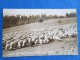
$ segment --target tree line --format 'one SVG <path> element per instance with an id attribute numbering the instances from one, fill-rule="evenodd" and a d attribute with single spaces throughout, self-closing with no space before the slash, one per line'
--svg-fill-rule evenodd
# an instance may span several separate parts
<path id="1" fill-rule="evenodd" d="M 14 15 L 10 16 L 7 15 L 3 16 L 3 29 L 12 27 L 21 25 L 26 24 L 37 22 L 43 22 L 44 20 L 53 19 L 63 18 L 67 18 L 76 17 L 76 13 L 66 13 L 66 15 L 64 16 L 51 15 L 47 16 L 46 14 L 37 15 L 39 14 L 36 15 L 24 16 L 19 15 L 15 16 Z"/>

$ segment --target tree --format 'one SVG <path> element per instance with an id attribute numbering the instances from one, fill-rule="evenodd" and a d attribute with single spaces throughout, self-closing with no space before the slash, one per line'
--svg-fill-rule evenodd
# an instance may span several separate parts
<path id="1" fill-rule="evenodd" d="M 69 17 L 69 15 L 70 14 L 66 13 L 66 17 Z"/>

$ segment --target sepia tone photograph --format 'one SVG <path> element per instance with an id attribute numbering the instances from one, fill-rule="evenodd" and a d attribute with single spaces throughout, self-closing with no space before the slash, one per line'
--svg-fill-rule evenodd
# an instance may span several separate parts
<path id="1" fill-rule="evenodd" d="M 12 57 L 29 56 L 45 56 L 52 55 L 50 56 L 59 55 L 78 55 L 78 40 L 77 36 L 78 38 L 77 25 L 77 16 L 76 9 L 3 9 L 3 24 L 2 45 L 2 53 L 3 57 Z"/>

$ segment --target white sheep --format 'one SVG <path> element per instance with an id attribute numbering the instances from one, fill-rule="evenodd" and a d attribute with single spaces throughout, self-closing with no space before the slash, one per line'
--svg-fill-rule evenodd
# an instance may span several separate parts
<path id="1" fill-rule="evenodd" d="M 42 32 L 39 36 L 39 43 L 42 44 L 43 44 L 43 40 L 45 39 L 45 34 L 43 33 Z"/>
<path id="2" fill-rule="evenodd" d="M 20 48 L 22 47 L 23 41 L 21 40 L 19 40 L 17 47 Z"/>
<path id="3" fill-rule="evenodd" d="M 10 43 L 10 46 L 9 50 L 13 50 L 17 48 L 18 42 L 19 41 L 14 41 Z"/>
<path id="4" fill-rule="evenodd" d="M 28 46 L 28 40 L 26 39 L 24 39 L 22 45 L 22 47 L 24 47 Z"/>
<path id="5" fill-rule="evenodd" d="M 44 37 L 43 42 L 45 44 L 49 43 L 48 37 L 46 33 L 45 35 L 45 39 Z"/>
<path id="6" fill-rule="evenodd" d="M 51 26 L 51 27 L 38 30 L 24 31 L 15 32 L 11 33 L 3 34 L 3 44 L 3 48 L 5 48 L 5 50 L 10 50 L 18 48 L 16 47 L 20 48 L 28 46 L 32 46 L 38 44 L 38 43 L 43 44 L 47 43 L 52 42 L 55 40 L 59 40 L 59 41 L 64 38 L 75 37 L 77 36 L 77 27 L 76 29 L 77 25 L 75 24 L 68 24 L 66 25 L 62 26 L 64 25 L 60 26 Z M 5 40 L 6 42 L 5 44 L 4 42 Z M 16 41 L 17 40 L 19 41 Z"/>
<path id="7" fill-rule="evenodd" d="M 29 35 L 29 37 L 27 37 L 28 41 L 28 46 L 31 46 L 32 44 L 32 39 Z"/>
<path id="8" fill-rule="evenodd" d="M 5 50 L 9 50 L 10 46 L 10 44 L 6 44 L 5 49 Z"/>
<path id="9" fill-rule="evenodd" d="M 56 36 L 53 36 L 53 39 L 56 40 L 61 41 L 60 37 Z"/>

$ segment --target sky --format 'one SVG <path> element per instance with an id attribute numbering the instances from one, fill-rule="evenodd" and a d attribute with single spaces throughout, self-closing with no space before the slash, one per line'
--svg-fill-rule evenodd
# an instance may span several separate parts
<path id="1" fill-rule="evenodd" d="M 48 15 L 46 16 L 51 15 L 64 16 L 67 14 L 65 13 L 73 13 L 71 12 L 75 13 L 76 11 L 76 9 L 3 9 L 3 16 L 8 15 L 8 16 L 15 15 L 13 16 L 19 15 L 23 15 L 27 16 L 32 15 L 43 14 L 41 13 Z"/>

